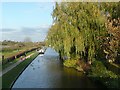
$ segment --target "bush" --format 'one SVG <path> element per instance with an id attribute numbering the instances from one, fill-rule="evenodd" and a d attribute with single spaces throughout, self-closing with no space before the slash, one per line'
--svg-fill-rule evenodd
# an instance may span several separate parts
<path id="1" fill-rule="evenodd" d="M 65 60 L 63 64 L 64 66 L 69 67 L 74 67 L 75 69 L 77 61 L 78 60 Z"/>
<path id="2" fill-rule="evenodd" d="M 103 84 L 109 88 L 120 88 L 118 84 L 118 82 L 120 82 L 119 76 L 114 73 L 111 71 L 107 70 L 103 63 L 101 61 L 97 61 L 97 60 L 93 62 L 92 65 L 91 72 L 89 72 L 88 77 L 92 78 L 94 81 L 99 81 Z"/>
<path id="3" fill-rule="evenodd" d="M 83 67 L 81 66 L 83 66 L 81 62 L 81 64 L 77 62 L 79 62 L 79 60 L 65 60 L 63 64 L 65 66 L 71 68 L 73 68 L 79 71 L 83 71 Z"/>
<path id="4" fill-rule="evenodd" d="M 117 78 L 117 75 L 112 72 L 113 71 L 108 71 L 102 62 L 96 60 L 96 62 L 95 60 L 92 64 L 91 71 L 90 75 L 98 77 L 102 77 L 111 78 Z"/>

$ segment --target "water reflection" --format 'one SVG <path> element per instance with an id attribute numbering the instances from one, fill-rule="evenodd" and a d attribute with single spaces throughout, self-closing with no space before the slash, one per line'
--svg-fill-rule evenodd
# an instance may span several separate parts
<path id="1" fill-rule="evenodd" d="M 44 55 L 39 55 L 25 70 L 20 76 L 15 83 L 14 82 L 13 88 L 63 88 L 61 87 L 66 88 L 79 88 L 77 87 L 81 88 L 86 87 L 90 88 L 91 87 L 95 87 L 95 85 L 89 81 L 90 80 L 86 78 L 84 74 L 76 71 L 76 70 L 63 67 L 61 63 L 60 64 L 60 60 L 58 60 L 58 53 L 56 53 L 53 49 L 49 48 L 48 48 L 45 53 Z"/>

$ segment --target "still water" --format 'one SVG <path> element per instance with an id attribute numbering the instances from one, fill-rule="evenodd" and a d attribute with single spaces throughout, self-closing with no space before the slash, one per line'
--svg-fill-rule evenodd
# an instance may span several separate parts
<path id="1" fill-rule="evenodd" d="M 97 87 L 83 74 L 84 73 L 78 72 L 76 70 L 71 68 L 67 68 L 63 67 L 59 59 L 58 60 L 59 56 L 57 52 L 56 52 L 51 48 L 47 48 L 47 49 L 44 55 L 39 55 L 36 59 L 35 58 L 32 62 L 24 71 L 19 77 L 14 84 L 12 88 L 93 88 Z"/>

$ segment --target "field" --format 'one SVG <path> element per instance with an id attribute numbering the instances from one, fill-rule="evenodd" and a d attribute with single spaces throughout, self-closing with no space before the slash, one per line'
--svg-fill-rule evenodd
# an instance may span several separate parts
<path id="1" fill-rule="evenodd" d="M 15 63 L 19 60 L 20 60 L 21 56 L 24 57 L 30 55 L 31 53 L 35 53 L 35 50 L 38 48 L 42 48 L 40 47 L 44 45 L 44 43 L 38 42 L 32 43 L 34 42 L 22 42 L 8 41 L 4 40 L 6 41 L 0 42 L 1 43 L 1 47 L 2 47 L 0 51 L 0 53 L 2 57 L 1 56 L 0 61 L 2 61 L 2 69 L 4 69 L 11 65 Z"/>
<path id="2" fill-rule="evenodd" d="M 0 43 L 2 43 L 2 50 L 1 48 L 0 52 L 2 55 L 3 60 L 4 59 L 12 56 L 20 53 L 21 52 L 29 50 L 36 47 L 40 47 L 41 45 L 41 43 L 36 42 L 38 43 L 28 42 L 20 42 L 8 41 L 4 41 Z"/>

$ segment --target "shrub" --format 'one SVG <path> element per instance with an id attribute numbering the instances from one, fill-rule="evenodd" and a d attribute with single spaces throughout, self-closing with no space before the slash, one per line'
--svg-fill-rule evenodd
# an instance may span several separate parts
<path id="1" fill-rule="evenodd" d="M 97 60 L 93 62 L 92 65 L 91 72 L 89 72 L 88 77 L 94 78 L 93 79 L 94 81 L 98 80 L 99 81 L 109 88 L 119 88 L 118 82 L 120 82 L 119 76 L 114 73 L 111 71 L 107 70 L 103 63 L 101 61 L 97 61 Z"/>
<path id="2" fill-rule="evenodd" d="M 63 64 L 65 65 L 63 66 L 70 67 L 76 67 L 77 60 L 65 60 Z"/>
<path id="3" fill-rule="evenodd" d="M 79 71 L 83 71 L 83 63 L 80 63 L 79 60 L 65 60 L 63 64 L 65 66 L 71 68 L 73 68 Z"/>

